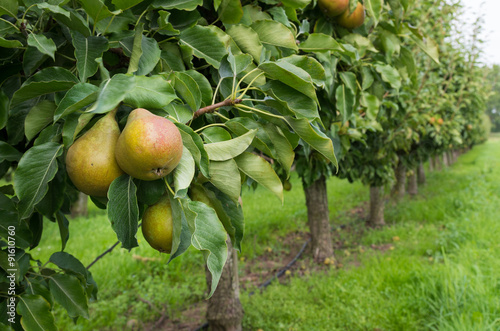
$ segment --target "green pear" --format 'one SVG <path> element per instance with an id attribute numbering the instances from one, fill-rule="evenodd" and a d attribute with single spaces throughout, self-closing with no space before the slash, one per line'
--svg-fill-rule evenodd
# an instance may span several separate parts
<path id="1" fill-rule="evenodd" d="M 175 169 L 181 159 L 183 150 L 182 138 L 180 132 L 174 124 L 169 120 L 163 117 L 155 115 L 143 108 L 139 108 L 134 110 L 130 113 L 125 127 L 118 139 L 115 154 L 116 159 L 119 165 L 126 173 L 135 178 L 148 181 L 156 180 L 165 176 Z"/>
<path id="2" fill-rule="evenodd" d="M 118 165 L 114 157 L 116 144 L 120 133 L 118 125 L 115 119 L 116 109 L 115 109 L 96 122 L 93 127 L 71 145 L 66 156 L 66 170 L 71 180 L 78 190 L 86 194 L 98 197 L 106 197 L 110 185 L 112 181 L 124 173 Z"/>
<path id="3" fill-rule="evenodd" d="M 163 253 L 170 254 L 172 247 L 173 225 L 172 210 L 168 194 L 164 194 L 157 203 L 148 207 L 145 211 L 142 220 L 142 231 L 145 238 L 151 247 Z"/>

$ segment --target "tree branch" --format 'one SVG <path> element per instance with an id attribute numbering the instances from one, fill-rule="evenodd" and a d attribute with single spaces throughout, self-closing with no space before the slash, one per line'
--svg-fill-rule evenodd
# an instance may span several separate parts
<path id="1" fill-rule="evenodd" d="M 86 269 L 88 269 L 96 263 L 96 262 L 107 254 L 111 252 L 120 242 L 121 241 L 118 241 L 115 243 L 109 248 L 97 257 L 96 257 L 94 261 L 87 266 Z"/>
<path id="2" fill-rule="evenodd" d="M 193 116 L 192 120 L 193 120 L 206 113 L 210 113 L 214 112 L 218 108 L 226 106 L 230 106 L 241 103 L 244 100 L 240 99 L 235 99 L 233 100 L 229 99 L 212 105 L 201 108 L 194 113 Z"/>

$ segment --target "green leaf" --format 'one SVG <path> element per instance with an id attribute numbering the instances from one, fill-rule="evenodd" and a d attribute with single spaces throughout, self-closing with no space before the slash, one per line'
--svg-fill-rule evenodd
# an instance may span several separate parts
<path id="1" fill-rule="evenodd" d="M 214 31 L 209 28 L 197 25 L 181 31 L 180 38 L 181 45 L 185 45 L 192 49 L 195 56 L 206 60 L 210 64 L 216 68 L 219 68 L 221 59 L 228 53 L 223 42 Z"/>
<path id="2" fill-rule="evenodd" d="M 172 248 L 170 257 L 168 263 L 177 257 L 183 254 L 191 245 L 191 237 L 192 235 L 187 222 L 185 213 L 182 209 L 181 199 L 174 199 L 171 194 L 169 194 L 170 204 L 171 202 L 172 215 L 173 219 L 178 221 L 173 223 L 173 227 Z"/>
<path id="3" fill-rule="evenodd" d="M 0 37 L 0 47 L 7 48 L 18 48 L 23 46 L 23 45 L 20 41 L 16 40 L 8 40 L 2 37 Z"/>
<path id="4" fill-rule="evenodd" d="M 9 105 L 10 101 L 8 96 L 2 91 L 4 90 L 0 90 L 0 130 L 4 128 L 6 126 L 9 114 Z"/>
<path id="5" fill-rule="evenodd" d="M 405 27 L 411 32 L 410 36 L 415 43 L 435 62 L 438 64 L 440 63 L 439 58 L 439 49 L 437 43 L 433 39 L 428 36 L 424 37 L 416 28 L 412 28 L 409 24 Z"/>
<path id="6" fill-rule="evenodd" d="M 11 162 L 14 161 L 19 161 L 22 156 L 22 153 L 17 150 L 17 149 L 10 145 L 6 142 L 2 141 L 0 141 L 0 162 L 2 162 L 6 160 Z"/>
<path id="7" fill-rule="evenodd" d="M 99 64 L 95 60 L 98 58 L 102 57 L 104 51 L 108 50 L 108 42 L 106 38 L 92 36 L 86 37 L 78 32 L 73 30 L 72 37 L 72 42 L 75 49 L 75 55 L 77 62 L 77 68 L 81 82 L 86 82 L 87 78 L 92 76 L 97 72 Z"/>
<path id="8" fill-rule="evenodd" d="M 109 201 L 108 206 L 108 217 L 111 223 L 113 229 L 117 235 L 118 239 L 122 244 L 123 248 L 130 249 L 138 246 L 136 235 L 138 229 L 139 211 L 136 194 L 137 188 L 133 181 L 133 178 L 125 174 L 115 179 L 111 184 L 108 193 L 108 197 Z"/>
<path id="9" fill-rule="evenodd" d="M 251 28 L 245 25 L 231 25 L 226 32 L 228 33 L 244 54 L 245 53 L 250 54 L 253 58 L 255 62 L 260 63 L 260 59 L 263 48 L 263 46 L 259 38 L 259 35 Z"/>
<path id="10" fill-rule="evenodd" d="M 54 274 L 49 277 L 49 288 L 54 298 L 60 305 L 66 309 L 70 317 L 75 317 L 82 316 L 88 319 L 88 306 L 87 301 L 88 301 L 81 283 L 76 277 L 70 275 L 60 274 Z"/>
<path id="11" fill-rule="evenodd" d="M 225 194 L 235 202 L 237 202 L 239 197 L 241 193 L 241 177 L 237 165 L 233 159 L 231 159 L 224 161 L 210 161 L 210 182 L 222 192 Z"/>
<path id="12" fill-rule="evenodd" d="M 19 163 L 14 180 L 14 186 L 16 193 L 20 200 L 18 207 L 21 220 L 30 216 L 35 205 L 40 202 L 47 192 L 48 188 L 48 184 L 54 177 L 58 169 L 57 158 L 63 153 L 63 146 L 52 142 L 48 142 L 31 148 L 24 154 Z"/>
<path id="13" fill-rule="evenodd" d="M 243 11 L 242 6 L 240 0 L 222 0 L 220 5 L 217 10 L 219 15 L 219 19 L 225 24 L 235 24 L 239 23 L 243 15 Z"/>
<path id="14" fill-rule="evenodd" d="M 292 64 L 299 68 L 300 68 L 307 72 L 310 76 L 315 85 L 323 87 L 325 85 L 326 77 L 325 68 L 315 59 L 313 57 L 301 55 L 293 55 L 281 59 Z"/>
<path id="15" fill-rule="evenodd" d="M 179 128 L 182 138 L 184 146 L 189 149 L 194 159 L 196 164 L 200 169 L 202 173 L 205 177 L 209 178 L 209 158 L 204 146 L 203 142 L 200 136 L 196 133 L 189 127 L 183 124 L 179 123 L 174 124 Z"/>
<path id="16" fill-rule="evenodd" d="M 195 248 L 203 251 L 208 269 L 212 276 L 212 282 L 209 297 L 211 297 L 215 290 L 219 281 L 221 274 L 227 258 L 226 233 L 214 210 L 201 202 L 195 201 L 191 201 L 186 205 L 188 222 L 192 223 L 194 230 L 192 237 L 192 243 Z"/>
<path id="17" fill-rule="evenodd" d="M 311 1 L 312 0 L 282 0 L 283 5 L 288 8 L 299 9 L 305 8 Z"/>
<path id="18" fill-rule="evenodd" d="M 25 73 L 26 76 L 31 76 L 31 75 L 41 64 L 47 60 L 48 56 L 39 52 L 35 47 L 27 47 L 27 48 L 23 56 L 23 69 Z"/>
<path id="19" fill-rule="evenodd" d="M 16 0 L 2 0 L 0 3 L 0 16 L 6 14 L 12 17 L 16 17 L 17 16 L 18 8 L 18 1 Z"/>
<path id="20" fill-rule="evenodd" d="M 390 62 L 394 54 L 399 54 L 400 52 L 401 47 L 399 38 L 395 35 L 387 30 L 383 30 L 380 34 L 380 39 L 383 47 L 386 54 L 386 57 Z"/>
<path id="21" fill-rule="evenodd" d="M 134 39 L 133 40 L 132 51 L 130 56 L 129 65 L 127 73 L 131 74 L 137 71 L 139 66 L 139 61 L 143 53 L 142 46 L 142 41 L 143 35 L 144 25 L 145 24 L 141 23 L 136 26 L 135 31 Z"/>
<path id="22" fill-rule="evenodd" d="M 363 57 L 365 54 L 366 50 L 368 50 L 372 52 L 377 53 L 379 52 L 374 46 L 371 40 L 368 38 L 356 33 L 351 33 L 342 37 L 342 40 L 350 44 L 356 48 L 360 56 Z"/>
<path id="23" fill-rule="evenodd" d="M 261 43 L 279 47 L 290 48 L 288 49 L 298 50 L 295 38 L 292 32 L 284 25 L 278 22 L 270 20 L 261 20 L 253 23 L 251 27 L 259 36 Z"/>
<path id="24" fill-rule="evenodd" d="M 132 76 L 135 81 L 135 85 L 132 89 L 128 90 L 123 102 L 136 108 L 157 109 L 162 109 L 170 104 L 174 100 L 178 98 L 170 83 L 161 76 Z"/>
<path id="25" fill-rule="evenodd" d="M 201 103 L 201 92 L 198 85 L 194 79 L 189 75 L 182 72 L 175 72 L 174 87 L 177 92 L 182 98 L 191 108 L 194 111 L 199 110 Z"/>
<path id="26" fill-rule="evenodd" d="M 87 278 L 87 270 L 83 264 L 77 258 L 70 254 L 65 252 L 55 252 L 50 256 L 49 261 L 54 264 L 58 266 L 58 267 L 66 272 L 71 272 L 86 280 Z"/>
<path id="27" fill-rule="evenodd" d="M 269 190 L 278 197 L 283 204 L 283 187 L 281 181 L 272 168 L 269 162 L 255 154 L 246 152 L 235 158 L 235 160 L 239 169 L 245 174 L 252 179 Z"/>
<path id="28" fill-rule="evenodd" d="M 132 75 L 120 74 L 116 74 L 110 79 L 102 82 L 100 86 L 98 91 L 97 100 L 94 105 L 87 110 L 87 112 L 100 114 L 102 113 L 106 113 L 117 107 L 125 98 L 127 95 L 128 91 L 134 89 L 135 85 L 135 80 Z"/>
<path id="29" fill-rule="evenodd" d="M 337 87 L 336 92 L 336 108 L 340 113 L 342 117 L 342 123 L 345 123 L 350 118 L 352 114 L 355 101 L 354 99 L 354 95 L 350 89 L 346 88 L 346 85 L 342 84 Z"/>
<path id="30" fill-rule="evenodd" d="M 317 105 L 314 100 L 279 81 L 270 81 L 265 85 L 269 89 L 263 88 L 275 99 L 281 103 L 297 117 L 300 118 L 305 118 L 311 120 L 318 119 L 319 115 Z"/>
<path id="31" fill-rule="evenodd" d="M 206 77 L 201 73 L 197 71 L 193 70 L 190 70 L 183 72 L 193 78 L 198 86 L 199 90 L 200 88 L 202 103 L 206 106 L 210 105 L 212 104 L 212 100 L 213 94 L 212 87 L 210 83 Z"/>
<path id="32" fill-rule="evenodd" d="M 48 2 L 45 2 L 37 4 L 37 7 L 46 11 L 47 12 L 54 14 L 59 14 L 64 16 L 70 19 L 70 12 L 64 9 L 57 5 L 46 3 Z"/>
<path id="33" fill-rule="evenodd" d="M 20 322 L 24 330 L 37 331 L 57 331 L 53 314 L 52 315 L 50 303 L 40 295 L 30 295 L 24 294 L 18 298 L 17 311 L 22 317 Z"/>
<path id="34" fill-rule="evenodd" d="M 68 220 L 63 213 L 59 211 L 59 212 L 56 213 L 56 219 L 58 226 L 61 239 L 61 246 L 62 244 L 61 250 L 62 252 L 65 248 L 67 242 L 69 238 L 69 222 Z"/>
<path id="35" fill-rule="evenodd" d="M 157 21 L 158 25 L 158 33 L 166 35 L 177 35 L 181 32 L 180 31 L 176 29 L 174 29 L 173 25 L 169 22 L 169 18 L 171 13 L 166 11 L 160 10 L 158 12 L 160 16 Z"/>
<path id="36" fill-rule="evenodd" d="M 161 197 L 165 194 L 166 190 L 166 186 L 164 180 L 160 179 L 151 181 L 147 181 L 136 179 L 134 181 L 137 186 L 137 194 L 138 202 L 148 205 L 152 205 L 158 202 Z"/>
<path id="37" fill-rule="evenodd" d="M 302 93 L 313 100 L 318 103 L 317 97 L 311 76 L 304 70 L 282 59 L 275 62 L 268 62 L 262 63 L 258 68 L 262 70 L 272 79 L 278 80 L 287 85 Z"/>
<path id="38" fill-rule="evenodd" d="M 220 142 L 205 144 L 205 150 L 207 151 L 209 159 L 215 161 L 223 161 L 231 159 L 239 155 L 245 151 L 249 147 L 251 143 L 256 134 L 256 130 L 251 130 L 243 135 L 230 140 Z"/>
<path id="39" fill-rule="evenodd" d="M 288 176 L 289 176 L 291 168 L 292 167 L 295 155 L 293 148 L 287 138 L 285 137 L 280 128 L 270 123 L 266 123 L 264 128 L 274 145 L 276 152 L 277 156 L 276 158 L 283 168 Z"/>
<path id="40" fill-rule="evenodd" d="M 212 143 L 230 140 L 232 138 L 229 132 L 223 128 L 219 126 L 215 127 L 210 127 L 202 131 L 203 138 L 206 143 Z M 244 132 L 245 134 L 248 130 Z"/>
<path id="41" fill-rule="evenodd" d="M 186 123 L 192 119 L 194 113 L 192 109 L 188 105 L 173 103 L 173 102 L 168 105 L 168 106 L 163 108 L 167 113 L 173 117 L 180 123 Z"/>
<path id="42" fill-rule="evenodd" d="M 116 9 L 118 9 L 123 10 L 123 11 L 133 7 L 138 4 L 142 2 L 144 0 L 112 0 L 111 2 L 114 4 Z"/>
<path id="43" fill-rule="evenodd" d="M 43 128 L 52 122 L 56 106 L 54 102 L 47 100 L 43 100 L 35 105 L 30 111 L 26 117 L 25 122 L 25 133 L 26 137 L 29 141 L 35 137 Z"/>
<path id="44" fill-rule="evenodd" d="M 11 103 L 11 108 L 19 104 L 24 101 L 46 94 L 70 89 L 71 87 L 79 82 L 77 78 L 68 70 L 60 67 L 50 67 L 42 70 L 34 75 L 24 82 L 20 89 L 18 89 L 14 94 Z"/>
<path id="45" fill-rule="evenodd" d="M 378 24 L 382 10 L 383 4 L 383 0 L 365 0 L 363 3 L 370 16 L 372 17 L 374 22 L 374 27 Z"/>
<path id="46" fill-rule="evenodd" d="M 340 72 L 339 75 L 341 79 L 344 83 L 351 91 L 353 95 L 356 95 L 357 94 L 358 86 L 356 76 L 353 72 Z"/>
<path id="47" fill-rule="evenodd" d="M 327 136 L 318 130 L 313 128 L 309 122 L 305 119 L 295 119 L 286 115 L 285 120 L 295 132 L 301 138 L 314 149 L 321 153 L 324 157 L 330 161 L 338 168 L 338 164 L 336 159 L 332 142 Z"/>
<path id="48" fill-rule="evenodd" d="M 91 84 L 85 83 L 80 83 L 75 85 L 69 90 L 66 93 L 59 103 L 55 111 L 53 120 L 55 122 L 61 118 L 81 109 L 86 106 L 96 101 L 97 97 L 97 91 L 100 89 L 96 86 Z"/>
<path id="49" fill-rule="evenodd" d="M 152 4 L 153 8 L 172 9 L 176 9 L 181 10 L 192 11 L 196 9 L 196 7 L 200 6 L 204 3 L 203 2 L 202 0 L 155 0 Z"/>
<path id="50" fill-rule="evenodd" d="M 57 48 L 53 40 L 46 37 L 42 34 L 38 34 L 30 33 L 27 39 L 28 45 L 37 48 L 39 52 L 40 52 L 49 56 L 54 60 L 55 60 L 55 53 L 57 49 Z"/>
<path id="51" fill-rule="evenodd" d="M 80 2 L 86 13 L 93 19 L 94 23 L 94 24 L 107 17 L 109 17 L 113 15 L 113 14 L 104 3 L 100 0 L 80 0 Z"/>
<path id="52" fill-rule="evenodd" d="M 305 41 L 299 44 L 299 49 L 305 52 L 317 52 L 338 51 L 342 51 L 343 49 L 339 43 L 332 37 L 328 35 L 321 33 L 311 33 Z"/>
<path id="53" fill-rule="evenodd" d="M 380 107 L 380 103 L 379 99 L 375 96 L 368 93 L 362 93 L 360 101 L 362 106 L 367 108 L 366 115 L 368 119 L 375 120 L 377 116 Z"/>
<path id="54" fill-rule="evenodd" d="M 175 194 L 175 198 L 184 197 L 194 177 L 195 171 L 195 162 L 189 150 L 184 146 L 182 156 L 180 161 L 173 173 L 174 180 Z"/>
<path id="55" fill-rule="evenodd" d="M 367 67 L 363 67 L 362 70 L 362 90 L 364 91 L 371 87 L 374 81 L 374 77 L 371 70 Z"/>
<path id="56" fill-rule="evenodd" d="M 53 17 L 59 22 L 66 26 L 73 31 L 77 31 L 83 35 L 87 37 L 91 35 L 91 32 L 87 22 L 76 10 L 69 8 L 65 8 L 70 14 L 69 18 L 62 14 L 57 13 L 53 13 Z"/>
<path id="57" fill-rule="evenodd" d="M 390 84 L 393 88 L 398 89 L 401 87 L 401 78 L 398 71 L 393 67 L 389 65 L 385 65 L 377 64 L 374 66 L 376 71 L 381 74 L 382 80 Z"/>

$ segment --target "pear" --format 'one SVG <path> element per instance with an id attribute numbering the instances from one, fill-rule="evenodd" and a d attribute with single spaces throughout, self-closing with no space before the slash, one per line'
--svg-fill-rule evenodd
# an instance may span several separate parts
<path id="1" fill-rule="evenodd" d="M 341 14 L 347 10 L 349 6 L 349 0 L 318 0 L 318 2 L 319 6 L 324 14 L 328 17 L 333 17 L 337 16 Z"/>
<path id="2" fill-rule="evenodd" d="M 86 194 L 98 197 L 106 197 L 110 185 L 112 181 L 124 173 L 118 165 L 114 157 L 116 144 L 120 133 L 118 125 L 115 119 L 116 109 L 115 109 L 96 122 L 93 127 L 71 145 L 66 156 L 66 170 L 71 180 L 78 190 Z"/>
<path id="3" fill-rule="evenodd" d="M 182 138 L 180 132 L 174 124 L 166 118 L 155 115 L 143 108 L 139 108 L 134 110 L 130 113 L 125 127 L 118 140 L 115 152 L 115 156 L 119 165 L 126 173 L 135 178 L 148 181 L 159 179 L 169 174 L 179 163 L 182 155 L 183 147 Z"/>
<path id="4" fill-rule="evenodd" d="M 145 238 L 151 247 L 163 253 L 170 254 L 172 247 L 173 225 L 172 210 L 168 194 L 164 194 L 158 202 L 150 206 L 145 210 L 142 221 L 142 231 Z"/>
<path id="5" fill-rule="evenodd" d="M 358 3 L 357 6 L 353 12 L 351 13 L 347 10 L 340 15 L 337 19 L 337 23 L 341 26 L 345 28 L 352 29 L 354 29 L 361 26 L 364 22 L 365 16 L 365 10 L 364 6 L 360 3 Z"/>

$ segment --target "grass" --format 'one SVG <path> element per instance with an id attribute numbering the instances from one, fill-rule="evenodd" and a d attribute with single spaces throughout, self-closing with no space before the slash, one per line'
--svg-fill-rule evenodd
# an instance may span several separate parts
<path id="1" fill-rule="evenodd" d="M 249 330 L 375 330 L 496 330 L 500 328 L 500 263 L 498 209 L 500 198 L 500 140 L 496 138 L 464 155 L 450 170 L 428 174 L 428 184 L 422 188 L 417 198 L 405 200 L 397 205 L 387 204 L 385 216 L 388 226 L 380 230 L 367 230 L 360 235 L 346 230 L 336 231 L 336 237 L 345 244 L 336 254 L 343 267 L 338 269 L 323 269 L 302 277 L 292 275 L 283 284 L 275 283 L 264 292 L 251 297 L 243 290 L 241 297 L 245 311 L 244 327 Z M 61 330 L 126 330 L 127 322 L 135 319 L 144 322 L 157 320 L 163 311 L 172 319 L 182 319 L 182 311 L 207 296 L 202 255 L 193 248 L 166 266 L 168 258 L 150 248 L 139 233 L 139 247 L 130 252 L 118 248 L 90 268 L 99 287 L 99 300 L 90 304 L 91 320 L 80 320 L 76 325 L 57 307 L 57 323 Z M 304 195 L 298 178 L 292 177 L 293 190 L 285 193 L 285 203 L 282 207 L 278 200 L 264 189 L 243 192 L 246 226 L 240 270 L 270 249 L 275 251 L 286 249 L 282 239 L 290 233 L 307 231 Z M 70 238 L 66 251 L 78 257 L 86 265 L 117 240 L 103 211 L 91 207 L 89 219 L 77 218 L 70 221 Z M 347 211 L 368 200 L 368 190 L 360 184 L 332 178 L 328 182 L 330 215 L 334 223 L 350 221 Z M 46 221 L 44 237 L 33 256 L 45 260 L 60 248 L 57 225 Z"/>
<path id="2" fill-rule="evenodd" d="M 387 205 L 385 215 L 390 225 L 381 230 L 372 230 L 365 233 L 360 243 L 365 253 L 340 254 L 340 258 L 346 267 L 307 277 L 293 277 L 285 284 L 274 284 L 266 292 L 250 297 L 243 295 L 245 311 L 245 328 L 253 330 L 260 328 L 266 330 L 494 330 L 500 329 L 500 264 L 498 208 L 500 204 L 500 141 L 493 140 L 463 156 L 450 170 L 428 175 L 429 184 L 424 187 L 416 199 L 407 199 L 396 206 Z M 382 252 L 369 248 L 388 243 L 392 249 Z M 355 259 L 360 267 L 348 267 Z"/>

